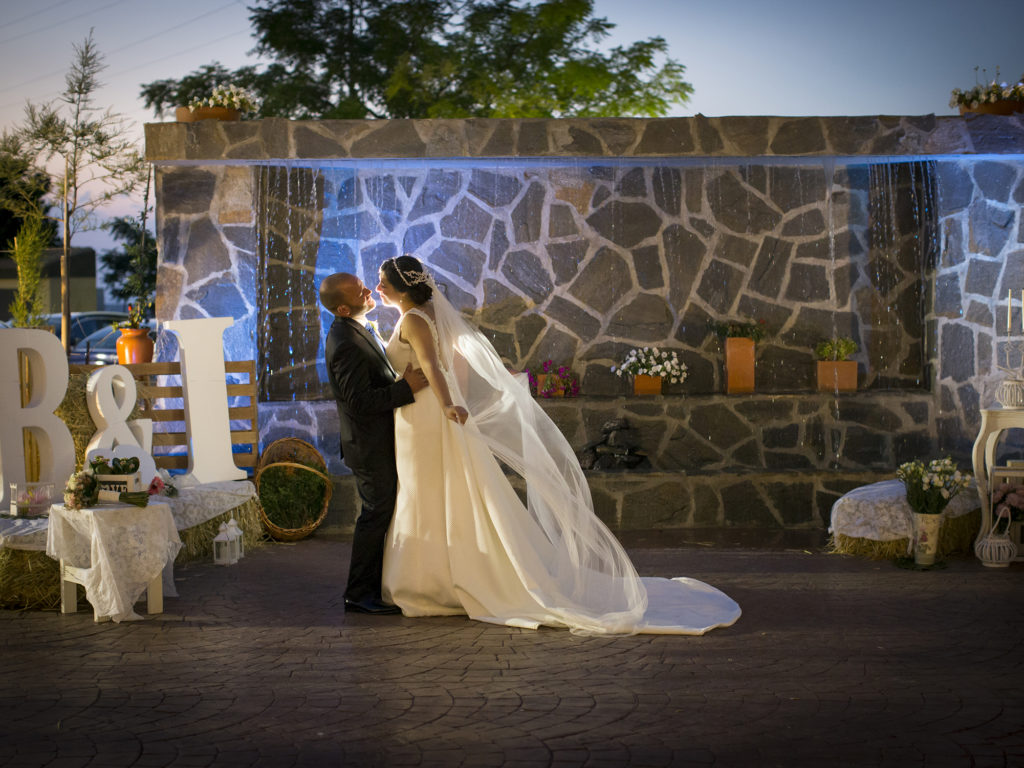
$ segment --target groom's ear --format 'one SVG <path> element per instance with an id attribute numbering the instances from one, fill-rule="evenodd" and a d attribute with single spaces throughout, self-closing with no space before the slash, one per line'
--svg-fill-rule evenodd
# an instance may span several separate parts
<path id="1" fill-rule="evenodd" d="M 336 308 L 335 314 L 342 317 L 351 317 L 351 311 L 348 305 L 342 304 Z"/>

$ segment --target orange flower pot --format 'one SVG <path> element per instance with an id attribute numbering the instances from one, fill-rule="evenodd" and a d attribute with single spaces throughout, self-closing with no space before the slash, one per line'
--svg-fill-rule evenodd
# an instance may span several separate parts
<path id="1" fill-rule="evenodd" d="M 662 377 L 642 374 L 636 374 L 633 378 L 633 391 L 634 395 L 660 395 L 662 390 Z"/>
<path id="2" fill-rule="evenodd" d="M 115 345 L 119 364 L 129 364 L 153 362 L 154 342 L 148 334 L 148 328 L 121 328 L 121 334 Z"/>
<path id="3" fill-rule="evenodd" d="M 1010 100 L 1002 100 L 995 102 L 980 103 L 977 107 L 970 107 L 963 105 L 959 105 L 959 111 L 961 115 L 973 113 L 976 114 L 990 114 L 1007 116 L 1012 115 L 1018 112 L 1024 112 L 1024 101 Z"/>
<path id="4" fill-rule="evenodd" d="M 547 374 L 541 374 L 538 378 L 537 389 L 539 395 L 543 390 L 548 390 L 547 397 L 565 397 L 564 385 L 560 384 L 558 375 L 549 373 Z"/>
<path id="5" fill-rule="evenodd" d="M 224 121 L 236 121 L 240 119 L 240 111 L 236 109 L 223 107 L 202 107 L 192 108 L 185 106 L 176 108 L 175 117 L 177 122 L 195 122 L 208 119 Z"/>
<path id="6" fill-rule="evenodd" d="M 751 339 L 742 337 L 725 338 L 726 391 L 728 394 L 749 393 L 754 391 L 755 342 Z"/>
<path id="7" fill-rule="evenodd" d="M 857 362 L 849 359 L 844 361 L 817 361 L 817 390 L 822 391 L 832 391 L 836 392 L 847 391 L 857 391 Z"/>

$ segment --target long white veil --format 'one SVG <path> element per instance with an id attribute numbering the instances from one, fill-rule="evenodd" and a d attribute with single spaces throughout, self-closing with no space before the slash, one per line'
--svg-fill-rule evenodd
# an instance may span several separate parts
<path id="1" fill-rule="evenodd" d="M 547 572 L 525 574 L 529 589 L 543 607 L 576 632 L 590 634 L 626 634 L 638 631 L 647 607 L 647 591 L 621 544 L 595 514 L 588 484 L 575 454 L 565 437 L 519 381 L 509 373 L 487 338 L 471 325 L 434 285 L 433 303 L 438 340 L 438 355 L 455 403 L 464 406 L 471 416 L 463 427 L 471 446 L 485 445 L 497 459 L 525 480 L 527 503 L 519 510 L 495 510 L 495 514 L 521 515 L 521 519 L 505 521 L 516 533 L 505 540 L 513 560 Z"/>

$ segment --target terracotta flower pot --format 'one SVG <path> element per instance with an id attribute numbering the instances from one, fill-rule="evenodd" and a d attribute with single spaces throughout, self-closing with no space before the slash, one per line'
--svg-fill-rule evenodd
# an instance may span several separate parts
<path id="1" fill-rule="evenodd" d="M 642 374 L 636 374 L 633 378 L 633 391 L 634 395 L 660 395 L 662 390 L 662 377 Z"/>
<path id="2" fill-rule="evenodd" d="M 564 386 L 560 384 L 559 378 L 556 374 L 550 373 L 542 373 L 538 378 L 537 389 L 539 394 L 547 389 L 546 397 L 565 397 L 565 392 Z"/>
<path id="3" fill-rule="evenodd" d="M 148 328 L 121 328 L 121 334 L 115 345 L 119 364 L 129 364 L 153 362 L 154 343 L 148 334 Z"/>
<path id="4" fill-rule="evenodd" d="M 1009 116 L 1019 112 L 1024 112 L 1024 101 L 1012 100 L 1001 100 L 996 102 L 979 104 L 977 107 L 971 107 L 964 105 L 960 105 L 959 109 L 960 115 L 969 114 L 989 114 Z"/>
<path id="5" fill-rule="evenodd" d="M 176 108 L 175 116 L 177 122 L 195 122 L 208 119 L 224 121 L 236 121 L 240 119 L 240 111 L 236 109 L 223 107 L 203 107 L 191 108 L 186 106 Z"/>
<path id="6" fill-rule="evenodd" d="M 743 337 L 725 338 L 726 392 L 729 394 L 754 392 L 755 343 L 752 339 Z"/>
<path id="7" fill-rule="evenodd" d="M 817 387 L 819 391 L 855 391 L 857 387 L 857 362 L 850 360 L 842 361 L 817 361 Z"/>

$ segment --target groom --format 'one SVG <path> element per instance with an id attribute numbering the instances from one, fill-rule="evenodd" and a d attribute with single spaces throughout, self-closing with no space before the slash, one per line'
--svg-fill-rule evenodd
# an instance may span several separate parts
<path id="1" fill-rule="evenodd" d="M 413 402 L 413 394 L 428 385 L 422 370 L 408 367 L 401 379 L 387 360 L 382 343 L 366 322 L 365 314 L 377 306 L 369 290 L 357 276 L 337 272 L 325 278 L 319 288 L 320 301 L 335 317 L 325 342 L 325 356 L 329 379 L 339 412 L 341 456 L 354 474 L 361 502 L 361 509 L 355 527 L 350 568 L 345 595 L 345 610 L 373 614 L 398 614 L 401 610 L 381 599 L 382 563 L 385 540 L 396 502 L 397 480 L 394 438 L 394 409 Z"/>

